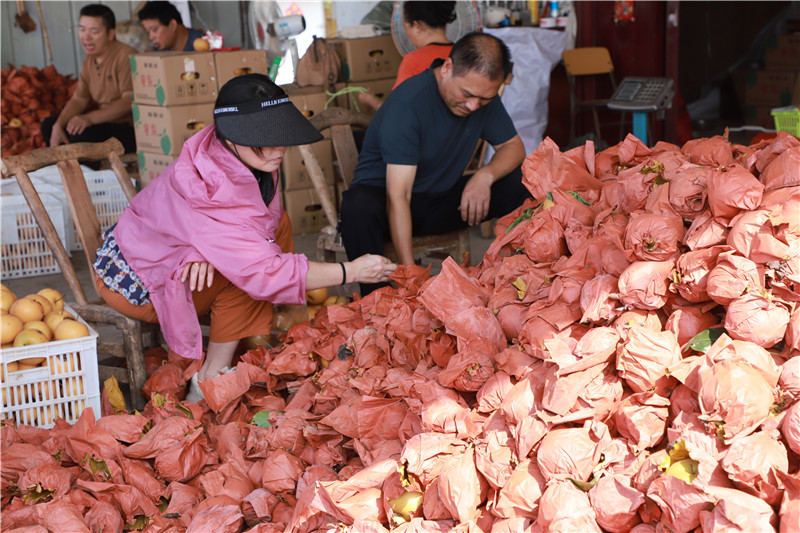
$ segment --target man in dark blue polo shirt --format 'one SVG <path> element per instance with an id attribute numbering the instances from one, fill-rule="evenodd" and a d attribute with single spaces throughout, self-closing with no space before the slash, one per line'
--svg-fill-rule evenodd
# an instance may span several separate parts
<path id="1" fill-rule="evenodd" d="M 524 146 L 497 93 L 511 70 L 510 52 L 502 41 L 488 34 L 472 33 L 459 40 L 446 60 L 436 60 L 428 70 L 405 81 L 391 92 L 372 120 L 367 130 L 353 182 L 343 195 L 341 210 L 341 232 L 348 257 L 353 258 L 365 253 L 381 254 L 386 233 L 391 236 L 400 264 L 413 264 L 411 235 L 439 234 L 477 224 L 484 220 L 505 215 L 520 205 L 530 194 L 522 184 L 520 166 L 525 157 Z M 485 139 L 495 150 L 492 160 L 471 176 L 462 176 L 479 139 Z M 362 296 L 381 285 L 361 286 Z"/>
<path id="2" fill-rule="evenodd" d="M 156 51 L 194 51 L 194 41 L 204 35 L 201 31 L 189 28 L 183 25 L 180 13 L 176 7 L 167 1 L 158 0 L 147 2 L 138 13 L 138 17 Z"/>

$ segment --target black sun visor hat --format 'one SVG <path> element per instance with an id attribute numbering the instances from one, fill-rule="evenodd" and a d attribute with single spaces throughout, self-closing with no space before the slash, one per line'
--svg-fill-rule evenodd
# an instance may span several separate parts
<path id="1" fill-rule="evenodd" d="M 302 145 L 317 142 L 323 138 L 322 134 L 314 127 L 290 101 L 288 97 L 284 96 L 279 98 L 268 100 L 252 100 L 247 102 L 214 108 L 214 118 L 217 131 L 224 138 L 238 145 L 253 147 L 269 147 Z"/>

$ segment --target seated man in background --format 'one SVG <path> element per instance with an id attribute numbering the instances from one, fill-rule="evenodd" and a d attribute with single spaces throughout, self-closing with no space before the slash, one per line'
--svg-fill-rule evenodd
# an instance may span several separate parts
<path id="1" fill-rule="evenodd" d="M 116 21 L 113 11 L 103 4 L 90 4 L 81 8 L 78 29 L 80 42 L 87 54 L 83 63 L 75 91 L 58 116 L 47 117 L 42 124 L 42 135 L 49 146 L 79 142 L 102 142 L 114 136 L 121 141 L 127 154 L 135 152 L 135 141 L 131 107 L 133 88 L 129 56 L 137 53 L 136 49 L 115 40 Z M 91 102 L 97 103 L 97 108 L 88 111 Z"/>
<path id="2" fill-rule="evenodd" d="M 511 70 L 510 52 L 502 41 L 488 34 L 470 33 L 456 43 L 447 59 L 435 61 L 428 70 L 409 79 L 391 92 L 372 120 L 367 130 L 352 185 L 343 193 L 340 228 L 348 257 L 356 257 L 364 253 L 381 253 L 388 228 L 400 264 L 413 264 L 412 235 L 441 234 L 477 224 L 486 219 L 503 216 L 519 206 L 530 194 L 523 185 L 520 166 L 526 155 L 524 146 L 497 93 Z M 462 175 L 479 140 L 484 138 L 496 151 L 490 162 L 469 177 Z M 361 285 L 362 296 L 383 285 Z"/>
<path id="3" fill-rule="evenodd" d="M 203 33 L 198 30 L 185 27 L 182 23 L 181 15 L 175 6 L 167 1 L 148 1 L 138 13 L 138 17 L 156 51 L 194 51 L 193 46 L 195 39 L 202 37 Z"/>

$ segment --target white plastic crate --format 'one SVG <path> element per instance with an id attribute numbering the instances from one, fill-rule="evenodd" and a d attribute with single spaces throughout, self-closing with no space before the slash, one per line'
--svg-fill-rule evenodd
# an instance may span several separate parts
<path id="1" fill-rule="evenodd" d="M 0 196 L 0 209 L 2 216 L 0 227 L 0 263 L 0 278 L 7 279 L 26 277 L 46 274 L 59 273 L 60 269 L 24 197 L 12 194 Z M 62 242 L 67 246 L 64 210 L 62 203 L 55 197 L 49 194 L 40 194 L 41 199 L 51 219 Z"/>
<path id="2" fill-rule="evenodd" d="M 71 424 L 75 422 L 86 407 L 92 407 L 96 418 L 101 417 L 101 406 L 97 354 L 97 333 L 69 307 L 64 308 L 89 327 L 90 336 L 0 350 L 0 368 L 3 378 L 0 388 L 2 392 L 2 405 L 0 419 L 14 418 L 17 423 L 46 428 L 53 427 L 57 418 L 62 418 Z M 15 363 L 32 358 L 42 358 L 39 366 L 22 370 L 15 369 Z"/>

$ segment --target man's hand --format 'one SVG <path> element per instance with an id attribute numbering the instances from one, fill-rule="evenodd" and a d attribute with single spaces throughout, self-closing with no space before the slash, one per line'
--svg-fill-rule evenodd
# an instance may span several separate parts
<path id="1" fill-rule="evenodd" d="M 84 115 L 76 115 L 71 118 L 68 122 L 66 128 L 67 133 L 71 135 L 78 135 L 82 133 L 88 127 L 92 125 L 92 122 Z"/>
<path id="2" fill-rule="evenodd" d="M 462 219 L 471 226 L 480 223 L 488 214 L 490 205 L 491 193 L 491 187 L 494 181 L 492 176 L 486 167 L 482 167 L 468 181 L 462 193 L 461 202 L 459 208 Z"/>
<path id="3" fill-rule="evenodd" d="M 57 146 L 63 144 L 68 144 L 69 140 L 64 130 L 61 126 L 56 123 L 53 125 L 49 142 L 49 146 Z"/>

